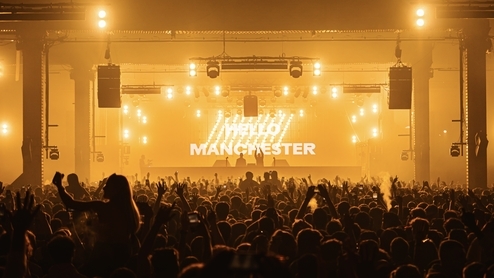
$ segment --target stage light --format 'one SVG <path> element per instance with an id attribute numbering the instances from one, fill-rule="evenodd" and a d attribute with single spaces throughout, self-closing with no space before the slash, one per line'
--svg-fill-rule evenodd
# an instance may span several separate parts
<path id="1" fill-rule="evenodd" d="M 97 153 L 96 156 L 96 161 L 100 163 L 104 162 L 105 158 L 103 153 Z"/>
<path id="2" fill-rule="evenodd" d="M 9 132 L 9 129 L 7 124 L 2 124 L 1 129 L 1 133 L 5 135 L 6 134 Z"/>
<path id="3" fill-rule="evenodd" d="M 105 10 L 100 10 L 99 9 L 98 16 L 100 19 L 104 19 L 105 18 L 107 14 Z"/>
<path id="4" fill-rule="evenodd" d="M 127 139 L 128 138 L 130 137 L 130 133 L 128 129 L 125 129 L 123 133 L 123 137 Z"/>
<path id="5" fill-rule="evenodd" d="M 228 89 L 224 89 L 221 91 L 221 95 L 224 97 L 228 97 L 230 95 L 230 91 Z"/>
<path id="6" fill-rule="evenodd" d="M 137 116 L 139 119 L 142 115 L 142 112 L 139 108 L 137 111 Z"/>
<path id="7" fill-rule="evenodd" d="M 460 148 L 458 145 L 454 144 L 453 144 L 450 149 L 450 154 L 452 157 L 456 157 L 460 156 L 461 153 Z"/>
<path id="8" fill-rule="evenodd" d="M 221 91 L 221 88 L 219 86 L 215 86 L 215 95 L 220 95 Z"/>
<path id="9" fill-rule="evenodd" d="M 303 67 L 302 62 L 298 61 L 292 61 L 290 64 L 289 70 L 290 72 L 290 76 L 294 78 L 299 78 L 301 75 L 302 77 Z"/>
<path id="10" fill-rule="evenodd" d="M 313 66 L 313 75 L 316 76 L 320 76 L 321 74 L 321 64 L 318 62 L 316 62 Z"/>
<path id="11" fill-rule="evenodd" d="M 189 76 L 192 77 L 198 76 L 197 75 L 197 67 L 195 63 L 190 63 L 189 66 Z"/>
<path id="12" fill-rule="evenodd" d="M 294 95 L 296 97 L 294 98 L 298 98 L 301 94 L 302 92 L 301 88 L 297 88 Z"/>
<path id="13" fill-rule="evenodd" d="M 410 158 L 409 157 L 408 151 L 402 151 L 401 156 L 400 156 L 402 161 L 406 161 Z"/>
<path id="14" fill-rule="evenodd" d="M 168 88 L 167 93 L 167 98 L 169 99 L 173 98 L 173 90 L 170 88 Z"/>
<path id="15" fill-rule="evenodd" d="M 352 115 L 351 118 L 352 123 L 356 123 L 357 119 L 358 118 L 354 115 Z"/>
<path id="16" fill-rule="evenodd" d="M 281 90 L 276 88 L 274 91 L 274 96 L 277 97 L 281 97 L 282 93 Z"/>
<path id="17" fill-rule="evenodd" d="M 446 134 L 447 134 L 447 130 L 443 130 L 443 133 Z"/>
<path id="18" fill-rule="evenodd" d="M 359 111 L 360 116 L 364 116 L 365 114 L 365 110 L 362 108 L 360 108 L 360 113 Z"/>
<path id="19" fill-rule="evenodd" d="M 416 20 L 416 25 L 420 27 L 423 27 L 425 24 L 425 22 L 423 18 L 420 18 Z"/>
<path id="20" fill-rule="evenodd" d="M 186 95 L 190 95 L 191 91 L 191 87 L 190 86 L 186 86 L 186 90 L 185 91 Z"/>
<path id="21" fill-rule="evenodd" d="M 416 10 L 416 14 L 418 17 L 422 17 L 426 14 L 425 13 L 424 9 L 420 8 Z"/>
<path id="22" fill-rule="evenodd" d="M 352 138 L 352 143 L 355 143 L 353 144 L 357 143 L 357 136 L 353 135 Z"/>
<path id="23" fill-rule="evenodd" d="M 106 27 L 107 25 L 106 21 L 102 19 L 101 18 L 98 22 L 98 27 L 102 29 Z"/>
<path id="24" fill-rule="evenodd" d="M 148 117 L 144 116 L 142 118 L 142 123 L 145 124 L 147 123 L 147 118 Z"/>
<path id="25" fill-rule="evenodd" d="M 304 116 L 304 110 L 300 110 L 299 112 L 299 116 L 302 117 Z"/>
<path id="26" fill-rule="evenodd" d="M 147 144 L 148 143 L 148 139 L 147 136 L 143 136 L 142 138 L 142 142 L 143 144 Z"/>
<path id="27" fill-rule="evenodd" d="M 313 95 L 317 95 L 318 91 L 318 87 L 317 86 L 313 86 L 312 91 Z"/>
<path id="28" fill-rule="evenodd" d="M 58 160 L 60 158 L 60 154 L 59 151 L 57 147 L 53 147 L 55 148 L 51 148 L 49 154 L 49 158 L 52 160 Z"/>
<path id="29" fill-rule="evenodd" d="M 332 98 L 337 98 L 338 96 L 338 88 L 336 87 L 332 87 L 331 90 L 332 94 L 331 95 Z"/>
<path id="30" fill-rule="evenodd" d="M 372 131 L 372 135 L 373 137 L 377 137 L 378 135 L 378 129 L 377 128 L 373 128 Z"/>
<path id="31" fill-rule="evenodd" d="M 128 105 L 124 105 L 123 108 L 123 112 L 126 116 L 129 112 L 129 108 Z"/>
<path id="32" fill-rule="evenodd" d="M 201 117 L 201 111 L 199 110 L 196 111 L 196 116 L 199 117 Z"/>
<path id="33" fill-rule="evenodd" d="M 283 89 L 283 93 L 286 97 L 288 95 L 289 91 L 288 87 L 286 85 Z"/>
<path id="34" fill-rule="evenodd" d="M 377 104 L 373 104 L 372 108 L 372 112 L 375 113 L 379 112 L 378 111 L 378 105 Z"/>
<path id="35" fill-rule="evenodd" d="M 219 64 L 217 61 L 209 61 L 207 64 L 207 69 L 206 67 L 207 72 L 207 76 L 213 79 L 218 77 L 220 73 L 220 69 Z"/>

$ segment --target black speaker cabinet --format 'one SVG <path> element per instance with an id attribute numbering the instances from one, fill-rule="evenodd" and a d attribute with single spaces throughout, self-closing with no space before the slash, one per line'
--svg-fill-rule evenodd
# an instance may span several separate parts
<path id="1" fill-rule="evenodd" d="M 244 98 L 244 117 L 257 117 L 258 115 L 258 100 L 257 96 L 253 95 L 246 95 Z"/>
<path id="2" fill-rule="evenodd" d="M 411 109 L 412 103 L 412 67 L 391 67 L 389 71 L 389 97 L 388 101 L 389 109 Z"/>
<path id="3" fill-rule="evenodd" d="M 114 65 L 99 65 L 98 68 L 98 107 L 103 108 L 121 108 L 120 85 L 120 66 Z"/>

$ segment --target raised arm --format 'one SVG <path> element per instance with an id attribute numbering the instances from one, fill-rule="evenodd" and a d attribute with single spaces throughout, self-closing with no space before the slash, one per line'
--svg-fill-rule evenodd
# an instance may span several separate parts
<path id="1" fill-rule="evenodd" d="M 184 195 L 184 192 L 186 184 L 184 183 L 180 184 L 177 184 L 176 187 L 176 192 L 179 197 L 180 197 L 182 205 L 182 210 L 186 212 L 190 212 L 191 210 L 191 208 L 189 204 Z"/>
<path id="2" fill-rule="evenodd" d="M 94 211 L 98 211 L 104 209 L 105 202 L 99 201 L 77 201 L 65 191 L 65 189 L 62 185 L 62 180 L 64 176 L 61 172 L 56 172 L 52 182 L 57 188 L 61 199 L 65 206 L 72 209 L 76 210 L 85 211 L 93 210 Z"/>
<path id="3" fill-rule="evenodd" d="M 335 207 L 330 197 L 326 187 L 324 184 L 319 184 L 318 187 L 319 191 L 319 195 L 321 195 L 325 201 L 329 208 L 332 217 L 338 219 L 339 217 L 339 216 Z"/>
<path id="4" fill-rule="evenodd" d="M 308 205 L 315 193 L 315 186 L 309 186 L 304 200 L 298 211 L 297 215 L 296 215 L 295 219 L 302 219 L 304 216 Z"/>

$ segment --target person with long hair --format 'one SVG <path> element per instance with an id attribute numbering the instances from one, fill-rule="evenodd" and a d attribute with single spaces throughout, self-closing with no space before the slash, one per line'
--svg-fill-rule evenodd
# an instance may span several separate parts
<path id="1" fill-rule="evenodd" d="M 96 234 L 95 242 L 91 256 L 91 260 L 82 270 L 83 274 L 88 275 L 106 275 L 114 269 L 125 265 L 127 261 L 134 253 L 131 247 L 138 246 L 137 239 L 135 235 L 140 226 L 140 215 L 137 207 L 132 197 L 132 191 L 129 182 L 125 176 L 113 174 L 108 178 L 103 188 L 103 200 L 89 201 L 76 201 L 68 194 L 62 184 L 63 174 L 57 172 L 53 179 L 53 184 L 57 187 L 61 200 L 67 208 L 79 211 L 91 211 L 97 214 L 97 223 L 94 225 Z"/>

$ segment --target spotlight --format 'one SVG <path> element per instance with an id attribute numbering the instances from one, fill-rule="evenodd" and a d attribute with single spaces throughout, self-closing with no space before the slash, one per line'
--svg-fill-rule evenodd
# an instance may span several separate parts
<path id="1" fill-rule="evenodd" d="M 107 14 L 105 10 L 100 10 L 98 13 L 98 17 L 101 19 L 105 18 Z"/>
<path id="2" fill-rule="evenodd" d="M 409 155 L 407 151 L 402 151 L 401 156 L 401 160 L 403 161 L 407 161 L 409 159 Z"/>
<path id="3" fill-rule="evenodd" d="M 221 91 L 221 88 L 219 86 L 215 86 L 215 95 L 220 95 Z"/>
<path id="4" fill-rule="evenodd" d="M 185 91 L 186 95 L 190 95 L 191 91 L 191 87 L 190 86 L 186 86 L 186 90 Z"/>
<path id="5" fill-rule="evenodd" d="M 207 72 L 207 76 L 213 79 L 218 77 L 220 72 L 220 70 L 219 63 L 216 61 L 209 61 L 207 64 L 207 69 L 206 67 Z"/>
<path id="6" fill-rule="evenodd" d="M 52 160 L 58 160 L 60 156 L 60 155 L 59 151 L 57 147 L 53 147 L 55 148 L 51 148 L 49 154 L 49 158 Z"/>
<path id="7" fill-rule="evenodd" d="M 197 117 L 201 117 L 201 110 L 197 110 L 196 113 L 196 115 Z"/>
<path id="8" fill-rule="evenodd" d="M 197 72 L 196 65 L 195 63 L 190 63 L 189 66 L 189 76 L 192 77 L 193 77 L 197 76 Z"/>
<path id="9" fill-rule="evenodd" d="M 239 98 L 238 100 L 237 98 L 236 105 L 239 107 L 243 106 L 243 99 Z"/>
<path id="10" fill-rule="evenodd" d="M 282 93 L 280 89 L 275 89 L 274 92 L 274 96 L 277 97 L 281 97 Z"/>
<path id="11" fill-rule="evenodd" d="M 1 129 L 1 133 L 3 134 L 7 134 L 9 130 L 8 129 L 8 125 L 6 124 L 2 124 Z"/>
<path id="12" fill-rule="evenodd" d="M 300 89 L 302 88 L 297 88 L 294 95 L 296 99 L 297 98 L 301 95 L 302 90 Z"/>
<path id="13" fill-rule="evenodd" d="M 202 90 L 205 97 L 209 97 L 209 90 L 205 87 L 203 87 Z"/>
<path id="14" fill-rule="evenodd" d="M 128 139 L 130 135 L 129 134 L 129 130 L 127 129 L 125 129 L 123 133 L 123 137 L 127 139 L 127 137 Z"/>
<path id="15" fill-rule="evenodd" d="M 106 21 L 102 19 L 101 18 L 98 22 L 98 27 L 102 29 L 106 27 L 107 25 Z"/>
<path id="16" fill-rule="evenodd" d="M 355 143 L 353 144 L 357 143 L 357 136 L 353 135 L 352 138 L 352 143 Z"/>
<path id="17" fill-rule="evenodd" d="M 301 75 L 302 77 L 303 67 L 302 62 L 298 61 L 292 61 L 290 64 L 289 70 L 290 72 L 290 76 L 294 78 L 299 78 Z"/>
<path id="18" fill-rule="evenodd" d="M 287 86 L 286 85 L 283 89 L 283 95 L 287 96 L 289 94 L 289 90 Z"/>
<path id="19" fill-rule="evenodd" d="M 418 10 L 417 8 L 416 15 L 419 17 L 423 17 L 425 15 L 425 11 L 421 8 L 419 8 Z"/>
<path id="20" fill-rule="evenodd" d="M 316 76 L 320 76 L 321 74 L 321 64 L 318 62 L 316 62 L 313 66 L 313 75 Z"/>
<path id="21" fill-rule="evenodd" d="M 100 162 L 104 162 L 105 158 L 103 153 L 97 153 L 96 157 L 96 161 L 102 163 Z"/>
<path id="22" fill-rule="evenodd" d="M 460 147 L 458 145 L 454 144 L 453 144 L 450 149 L 450 154 L 452 157 L 456 157 L 460 156 L 461 150 L 460 152 Z"/>
<path id="23" fill-rule="evenodd" d="M 318 91 L 318 87 L 317 86 L 313 86 L 313 90 L 312 91 L 313 95 L 317 95 Z"/>
<path id="24" fill-rule="evenodd" d="M 147 144 L 148 143 L 148 139 L 147 136 L 143 136 L 142 138 L 142 142 L 143 144 Z"/>
<path id="25" fill-rule="evenodd" d="M 421 27 L 425 25 L 425 22 L 423 18 L 420 18 L 416 20 L 416 25 L 420 27 Z"/>
<path id="26" fill-rule="evenodd" d="M 416 17 L 417 15 L 416 24 L 417 26 L 421 27 L 425 25 L 425 21 L 424 18 L 425 14 L 425 10 L 421 8 L 420 8 L 416 10 Z"/>
<path id="27" fill-rule="evenodd" d="M 302 117 L 304 116 L 304 110 L 300 110 L 299 112 L 299 116 Z"/>

